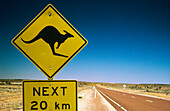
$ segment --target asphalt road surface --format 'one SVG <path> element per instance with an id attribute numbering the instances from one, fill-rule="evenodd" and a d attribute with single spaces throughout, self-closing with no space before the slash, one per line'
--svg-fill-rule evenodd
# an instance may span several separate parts
<path id="1" fill-rule="evenodd" d="M 80 92 L 79 95 L 80 96 L 83 98 L 79 99 L 78 100 L 78 111 L 116 111 L 112 106 L 112 105 L 107 102 L 100 93 L 95 90 L 95 88 L 86 90 Z"/>
<path id="2" fill-rule="evenodd" d="M 118 111 L 170 111 L 170 101 L 168 100 L 163 99 L 159 98 L 155 98 L 147 96 L 145 96 L 129 93 L 118 91 L 110 89 L 103 88 L 96 86 L 96 88 L 111 105 Z"/>

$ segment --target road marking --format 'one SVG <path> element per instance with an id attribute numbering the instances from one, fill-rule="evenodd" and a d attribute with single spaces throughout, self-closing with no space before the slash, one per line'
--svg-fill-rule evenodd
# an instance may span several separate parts
<path id="1" fill-rule="evenodd" d="M 133 98 L 135 98 L 135 96 L 130 96 Z"/>
<path id="2" fill-rule="evenodd" d="M 95 93 L 94 98 L 96 98 L 96 87 L 95 89 Z"/>
<path id="3" fill-rule="evenodd" d="M 96 92 L 101 96 L 101 98 L 103 98 L 104 101 L 106 101 L 107 103 L 110 104 L 111 107 L 113 109 L 111 111 L 118 111 L 106 100 L 107 99 L 102 96 L 102 95 L 98 92 L 98 90 L 95 88 Z M 111 109 L 109 108 L 109 109 Z M 110 111 L 110 110 L 109 111 Z"/>
<path id="4" fill-rule="evenodd" d="M 98 90 L 101 93 L 107 98 L 121 108 L 122 110 L 127 111 L 125 108 L 123 108 L 121 105 L 118 104 L 119 104 L 107 96 L 107 95 L 104 94 L 103 92 L 101 92 L 100 90 Z M 97 89 L 96 89 L 97 90 Z"/>
<path id="5" fill-rule="evenodd" d="M 127 111 L 125 108 L 121 107 L 121 109 L 124 109 L 122 110 Z"/>
<path id="6" fill-rule="evenodd" d="M 153 103 L 152 102 L 154 101 L 148 100 L 145 101 Z"/>

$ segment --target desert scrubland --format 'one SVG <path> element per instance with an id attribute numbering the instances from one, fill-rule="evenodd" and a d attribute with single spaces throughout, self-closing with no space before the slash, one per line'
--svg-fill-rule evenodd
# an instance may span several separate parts
<path id="1" fill-rule="evenodd" d="M 89 92 L 84 90 L 87 90 L 92 89 L 93 84 L 96 85 L 107 88 L 111 89 L 118 90 L 135 93 L 140 94 L 142 94 L 154 96 L 163 98 L 170 99 L 170 84 L 125 84 L 126 86 L 126 89 L 123 89 L 123 86 L 124 84 L 110 83 L 100 83 L 84 82 L 80 81 L 79 83 L 78 81 L 78 99 L 82 99 L 83 97 L 83 95 L 81 95 L 83 91 L 85 92 Z M 22 111 L 22 80 L 0 80 L 0 111 Z"/>

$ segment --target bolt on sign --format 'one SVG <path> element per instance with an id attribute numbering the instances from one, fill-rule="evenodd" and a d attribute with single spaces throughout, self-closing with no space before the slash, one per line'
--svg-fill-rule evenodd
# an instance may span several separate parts
<path id="1" fill-rule="evenodd" d="M 49 4 L 18 34 L 12 41 L 12 44 L 22 52 L 32 63 L 36 66 L 50 79 L 52 79 L 69 61 L 81 50 L 86 46 L 88 42 L 71 24 L 58 12 L 56 8 L 50 4 Z"/>
<path id="2" fill-rule="evenodd" d="M 65 111 L 76 111 L 78 110 L 77 105 L 77 81 L 75 80 L 51 80 L 53 81 L 45 80 L 41 80 L 35 81 L 37 80 L 33 80 L 31 81 L 23 81 L 23 111 L 28 111 L 32 110 L 43 111 L 41 110 L 50 111 L 60 110 Z"/>

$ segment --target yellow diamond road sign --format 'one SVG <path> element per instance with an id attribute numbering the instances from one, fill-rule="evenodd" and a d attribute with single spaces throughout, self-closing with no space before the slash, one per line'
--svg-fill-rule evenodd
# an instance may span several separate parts
<path id="1" fill-rule="evenodd" d="M 52 80 L 54 81 L 43 80 L 39 81 L 33 80 L 31 81 L 23 81 L 23 111 L 28 111 L 32 110 L 43 111 L 41 110 L 50 111 L 60 110 L 65 111 L 76 111 L 78 110 L 77 105 L 77 81 L 73 80 Z"/>
<path id="2" fill-rule="evenodd" d="M 69 23 L 54 7 L 50 4 L 49 4 L 18 34 L 12 41 L 12 44 L 15 46 L 35 65 L 50 79 L 52 79 L 56 74 L 58 72 L 83 48 L 87 43 L 87 40 Z"/>

